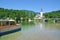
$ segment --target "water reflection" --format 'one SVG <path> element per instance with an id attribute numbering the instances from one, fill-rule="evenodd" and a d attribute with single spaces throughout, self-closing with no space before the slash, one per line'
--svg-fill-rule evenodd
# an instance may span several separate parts
<path id="1" fill-rule="evenodd" d="M 43 30 L 45 26 L 45 24 L 40 22 L 35 22 L 35 26 L 41 30 Z"/>
<path id="2" fill-rule="evenodd" d="M 60 40 L 60 30 L 56 28 L 58 27 L 58 25 L 55 24 L 52 24 L 52 25 L 51 24 L 48 25 L 49 24 L 41 23 L 41 22 L 34 22 L 34 24 L 32 28 L 31 26 L 27 28 L 27 30 L 23 30 L 22 34 L 24 35 L 22 36 L 22 40 Z M 51 26 L 52 28 L 50 28 Z M 32 25 L 30 24 L 30 25 Z M 52 25 L 53 25 L 53 26 Z M 60 25 L 59 26 L 60 26 Z M 31 28 L 30 27 L 31 27 Z"/>
<path id="3" fill-rule="evenodd" d="M 53 29 L 60 30 L 60 24 L 58 23 L 56 24 L 45 24 L 45 27 L 48 28 Z"/>
<path id="4" fill-rule="evenodd" d="M 23 21 L 22 26 L 22 30 L 18 32 L 14 33 L 4 36 L 0 37 L 1 40 L 60 40 L 60 26 L 59 28 L 60 25 L 58 24 L 47 24 L 40 22 L 26 22 L 24 23 Z"/>

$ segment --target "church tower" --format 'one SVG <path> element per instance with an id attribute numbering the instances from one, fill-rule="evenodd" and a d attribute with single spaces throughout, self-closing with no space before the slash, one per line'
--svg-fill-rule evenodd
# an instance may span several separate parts
<path id="1" fill-rule="evenodd" d="M 43 9 L 41 7 L 40 13 L 40 17 L 43 17 Z"/>

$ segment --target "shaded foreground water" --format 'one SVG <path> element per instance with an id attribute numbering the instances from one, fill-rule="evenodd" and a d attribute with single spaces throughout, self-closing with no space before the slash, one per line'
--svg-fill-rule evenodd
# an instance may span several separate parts
<path id="1" fill-rule="evenodd" d="M 26 23 L 22 23 L 22 30 L 17 32 L 6 35 L 0 37 L 0 40 L 60 40 L 60 24 L 47 24 L 39 22 L 28 22 Z"/>

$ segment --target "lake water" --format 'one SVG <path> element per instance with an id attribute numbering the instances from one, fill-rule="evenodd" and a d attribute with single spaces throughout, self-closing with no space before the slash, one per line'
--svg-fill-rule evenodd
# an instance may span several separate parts
<path id="1" fill-rule="evenodd" d="M 22 26 L 22 30 L 17 32 L 6 35 L 0 37 L 0 40 L 60 40 L 60 24 L 56 23 L 54 24 L 50 24 L 38 22 L 26 22 L 21 24 Z"/>

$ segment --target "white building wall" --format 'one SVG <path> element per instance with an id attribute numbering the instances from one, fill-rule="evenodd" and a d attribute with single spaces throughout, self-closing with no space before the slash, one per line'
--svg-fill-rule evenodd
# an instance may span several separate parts
<path id="1" fill-rule="evenodd" d="M 40 12 L 40 17 L 43 17 L 43 12 Z"/>

